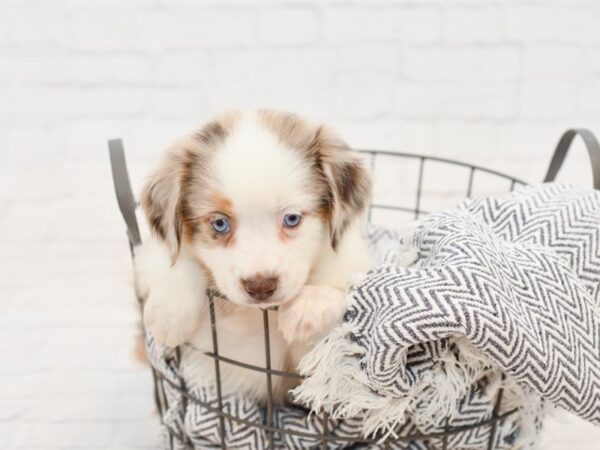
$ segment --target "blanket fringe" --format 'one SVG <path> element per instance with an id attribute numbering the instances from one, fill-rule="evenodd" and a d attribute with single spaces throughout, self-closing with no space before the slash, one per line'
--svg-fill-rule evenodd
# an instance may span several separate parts
<path id="1" fill-rule="evenodd" d="M 507 390 L 503 411 L 518 407 L 523 410 L 519 417 L 519 444 L 527 449 L 534 440 L 540 430 L 534 419 L 539 415 L 539 398 L 530 392 L 523 389 L 511 378 L 501 379 L 500 374 L 490 363 L 466 338 L 458 337 L 451 339 L 460 356 L 458 360 L 451 346 L 432 369 L 424 373 L 402 398 L 382 395 L 368 388 L 370 381 L 361 367 L 361 360 L 364 355 L 363 349 L 349 338 L 353 330 L 344 322 L 301 361 L 300 370 L 303 375 L 311 375 L 292 392 L 296 401 L 311 407 L 314 412 L 326 411 L 333 418 L 363 417 L 362 429 L 365 437 L 378 436 L 382 439 L 396 436 L 394 431 L 409 419 L 420 429 L 442 427 L 446 417 L 451 419 L 459 414 L 459 403 L 478 380 L 487 375 L 490 380 L 485 392 L 491 403 L 501 386 Z M 506 420 L 505 426 L 515 428 L 517 424 Z"/>

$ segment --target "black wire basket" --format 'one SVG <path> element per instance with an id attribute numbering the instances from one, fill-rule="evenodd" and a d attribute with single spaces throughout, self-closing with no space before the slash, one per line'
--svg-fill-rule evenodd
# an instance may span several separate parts
<path id="1" fill-rule="evenodd" d="M 501 412 L 504 391 L 501 387 L 497 392 L 491 417 L 478 423 L 461 426 L 448 426 L 448 420 L 443 431 L 429 434 L 414 434 L 382 440 L 376 436 L 369 438 L 342 437 L 330 434 L 327 428 L 328 418 L 326 413 L 320 414 L 323 433 L 309 433 L 277 427 L 273 423 L 273 400 L 271 386 L 273 377 L 302 378 L 299 374 L 272 369 L 269 336 L 269 310 L 262 311 L 265 352 L 265 366 L 261 367 L 234 360 L 220 354 L 218 343 L 218 318 L 215 313 L 214 296 L 209 294 L 209 307 L 212 330 L 212 351 L 204 353 L 214 361 L 217 400 L 216 404 L 201 400 L 186 390 L 184 381 L 175 382 L 153 366 L 155 403 L 167 434 L 167 448 L 195 448 L 183 429 L 168 426 L 163 419 L 170 400 L 165 387 L 177 390 L 187 402 L 195 403 L 218 416 L 220 448 L 226 449 L 225 422 L 229 421 L 264 431 L 268 438 L 268 449 L 275 449 L 273 436 L 290 434 L 320 442 L 315 448 L 327 449 L 331 443 L 373 444 L 373 448 L 389 449 L 395 444 L 419 441 L 438 441 L 438 448 L 448 450 L 450 436 L 488 427 L 487 449 L 492 450 L 496 444 L 496 429 L 506 417 L 515 413 L 517 409 Z M 413 189 L 407 189 L 411 198 L 404 196 L 402 204 L 389 201 L 376 201 L 369 207 L 368 220 L 377 220 L 378 213 L 382 213 L 383 221 L 391 214 L 417 219 L 431 210 L 425 205 L 426 196 L 432 193 L 423 186 L 428 167 L 437 165 L 441 174 L 446 174 L 452 166 L 463 173 L 463 186 L 453 190 L 454 197 L 471 198 L 480 177 L 493 178 L 497 187 L 493 193 L 507 192 L 527 183 L 515 177 L 493 170 L 471 164 L 444 158 L 407 153 L 372 150 L 363 150 L 377 178 L 378 164 L 385 159 L 383 166 L 390 170 L 389 161 L 401 162 L 402 167 L 410 167 L 415 174 Z M 223 408 L 220 371 L 222 364 L 228 364 L 264 374 L 268 395 L 264 422 L 256 422 L 231 414 Z M 119 206 L 126 223 L 130 249 L 142 243 L 135 215 L 136 203 L 130 188 L 122 141 L 113 139 L 109 144 L 112 172 Z M 592 133 L 584 129 L 573 129 L 564 133 L 557 146 L 545 177 L 543 181 L 554 181 L 574 138 L 579 135 L 586 144 L 592 163 L 594 189 L 600 189 L 600 146 Z M 178 368 L 180 355 L 177 348 L 168 363 Z M 388 192 L 388 197 L 393 197 L 393 193 Z M 456 173 L 453 177 L 456 186 Z M 438 185 L 442 180 L 436 179 Z"/>

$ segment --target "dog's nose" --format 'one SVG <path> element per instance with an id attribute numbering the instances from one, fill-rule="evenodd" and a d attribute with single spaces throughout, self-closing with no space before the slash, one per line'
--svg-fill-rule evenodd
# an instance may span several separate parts
<path id="1" fill-rule="evenodd" d="M 247 293 L 253 298 L 260 301 L 265 300 L 272 296 L 278 285 L 278 277 L 267 277 L 262 275 L 258 275 L 254 277 L 246 279 L 242 279 L 242 283 Z"/>

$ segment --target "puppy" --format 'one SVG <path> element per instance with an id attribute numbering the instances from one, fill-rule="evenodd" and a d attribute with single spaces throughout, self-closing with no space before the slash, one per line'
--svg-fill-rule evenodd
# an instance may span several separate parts
<path id="1" fill-rule="evenodd" d="M 261 309 L 278 306 L 278 310 L 270 313 L 271 367 L 276 370 L 294 370 L 302 356 L 341 320 L 346 307 L 345 291 L 353 275 L 367 271 L 372 264 L 360 228 L 362 214 L 370 200 L 371 181 L 361 161 L 346 144 L 325 127 L 311 124 L 294 115 L 264 110 L 254 112 L 226 114 L 181 140 L 172 147 L 143 190 L 141 202 L 154 236 L 136 251 L 137 284 L 144 298 L 143 319 L 146 328 L 157 342 L 171 347 L 183 345 L 181 371 L 190 386 L 209 386 L 215 382 L 214 361 L 202 353 L 212 351 L 211 330 L 206 288 L 212 288 L 220 294 L 215 303 L 219 352 L 224 357 L 261 367 L 266 363 Z M 266 375 L 223 362 L 220 367 L 223 394 L 238 393 L 263 401 L 267 398 Z M 282 401 L 290 385 L 287 377 L 273 376 L 274 401 Z"/>

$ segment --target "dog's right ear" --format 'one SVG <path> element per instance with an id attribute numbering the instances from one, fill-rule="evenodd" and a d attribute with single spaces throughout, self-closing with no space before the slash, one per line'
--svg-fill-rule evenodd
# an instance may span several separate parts
<path id="1" fill-rule="evenodd" d="M 178 256 L 181 244 L 182 229 L 181 210 L 181 182 L 183 166 L 185 162 L 183 152 L 178 149 L 172 149 L 165 157 L 158 168 L 149 178 L 141 194 L 141 206 L 145 213 L 149 224 L 153 233 L 168 245 L 173 263 Z"/>
<path id="2" fill-rule="evenodd" d="M 202 178 L 200 174 L 208 151 L 215 148 L 218 143 L 224 141 L 227 135 L 225 126 L 233 126 L 238 117 L 237 113 L 233 112 L 221 117 L 216 121 L 210 122 L 196 132 L 179 140 L 165 156 L 158 168 L 150 177 L 141 194 L 141 204 L 153 233 L 167 244 L 174 264 L 180 250 L 184 228 L 184 192 L 188 191 L 191 184 L 197 183 Z"/>

